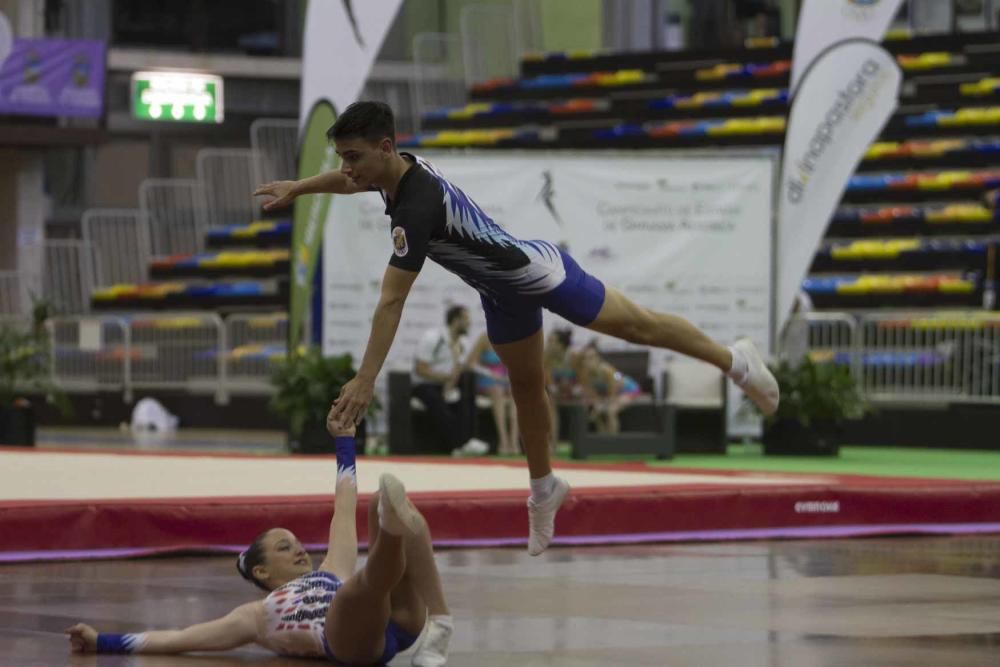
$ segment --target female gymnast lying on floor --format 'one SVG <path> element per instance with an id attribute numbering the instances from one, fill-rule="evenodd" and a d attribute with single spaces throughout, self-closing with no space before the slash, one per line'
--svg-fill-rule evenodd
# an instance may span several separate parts
<path id="1" fill-rule="evenodd" d="M 311 559 L 295 536 L 283 527 L 266 530 L 239 557 L 237 566 L 242 576 L 269 593 L 265 599 L 241 605 L 222 618 L 179 630 L 152 631 L 136 634 L 105 634 L 81 623 L 66 629 L 73 652 L 172 654 L 196 651 L 224 651 L 254 642 L 281 655 L 319 657 L 347 664 L 383 664 L 412 645 L 428 622 L 428 634 L 411 662 L 416 667 L 444 666 L 453 626 L 436 567 L 427 522 L 407 498 L 403 484 L 390 474 L 381 475 L 378 493 L 369 505 L 368 521 L 370 550 L 365 566 L 355 573 L 357 559 L 355 446 L 353 425 L 344 426 L 329 419 L 327 425 L 336 442 L 338 468 L 334 513 L 330 529 L 329 551 L 317 570 L 313 570 Z"/>

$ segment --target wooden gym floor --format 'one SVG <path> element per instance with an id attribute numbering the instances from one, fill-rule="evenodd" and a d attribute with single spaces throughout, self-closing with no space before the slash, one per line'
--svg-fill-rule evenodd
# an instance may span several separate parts
<path id="1" fill-rule="evenodd" d="M 1000 664 L 1000 536 L 725 543 L 625 547 L 557 548 L 534 560 L 520 549 L 439 551 L 438 560 L 456 623 L 450 666 L 729 666 L 805 667 L 839 665 L 994 666 Z M 225 654 L 176 657 L 130 656 L 71 656 L 62 629 L 81 620 L 102 630 L 121 632 L 181 626 L 213 618 L 254 597 L 254 589 L 237 577 L 231 557 L 193 557 L 122 561 L 0 565 L 0 665 L 186 666 L 217 665 L 301 665 L 314 663 L 274 657 L 255 647 Z M 403 654 L 392 665 L 409 665 L 409 655 Z"/>

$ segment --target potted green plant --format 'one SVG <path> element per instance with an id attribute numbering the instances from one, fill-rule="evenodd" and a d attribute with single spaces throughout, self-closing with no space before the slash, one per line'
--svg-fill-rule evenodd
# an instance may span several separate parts
<path id="1" fill-rule="evenodd" d="M 351 355 L 324 357 L 318 348 L 310 348 L 292 355 L 279 364 L 271 380 L 277 390 L 271 401 L 271 409 L 287 419 L 289 424 L 289 447 L 291 451 L 302 453 L 334 453 L 333 441 L 325 429 L 326 417 L 333 400 L 338 396 L 342 388 L 356 373 Z M 359 425 L 356 439 L 358 443 L 365 443 L 365 423 Z M 368 414 L 373 415 L 381 408 L 376 398 L 371 404 Z"/>
<path id="2" fill-rule="evenodd" d="M 783 361 L 771 369 L 779 384 L 781 395 L 779 407 L 775 414 L 765 419 L 763 436 L 764 454 L 820 455 L 838 456 L 845 421 L 862 418 L 868 407 L 849 368 L 844 365 L 829 363 L 815 363 L 807 357 L 796 365 Z"/>
<path id="3" fill-rule="evenodd" d="M 45 302 L 35 301 L 30 321 L 11 319 L 0 323 L 0 445 L 35 446 L 35 418 L 33 408 L 28 396 L 42 394 L 49 401 L 58 405 L 64 414 L 68 411 L 68 404 L 63 394 L 52 384 L 49 373 L 51 353 L 50 342 L 44 326 L 48 308 Z"/>

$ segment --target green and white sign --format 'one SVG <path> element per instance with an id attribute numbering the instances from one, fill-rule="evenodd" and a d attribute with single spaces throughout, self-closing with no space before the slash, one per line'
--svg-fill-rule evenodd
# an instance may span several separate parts
<path id="1" fill-rule="evenodd" d="M 312 283 L 319 252 L 322 246 L 323 232 L 333 194 L 311 194 L 297 197 L 294 203 L 289 320 L 289 348 L 294 351 L 302 343 L 312 290 Z M 336 113 L 332 105 L 326 100 L 320 100 L 311 108 L 299 152 L 298 178 L 301 179 L 338 168 L 341 162 L 331 142 L 326 137 L 326 132 L 336 119 Z"/>
<path id="2" fill-rule="evenodd" d="M 131 84 L 133 117 L 140 120 L 203 123 L 222 123 L 224 116 L 223 89 L 223 78 L 216 75 L 171 71 L 133 72 Z"/>

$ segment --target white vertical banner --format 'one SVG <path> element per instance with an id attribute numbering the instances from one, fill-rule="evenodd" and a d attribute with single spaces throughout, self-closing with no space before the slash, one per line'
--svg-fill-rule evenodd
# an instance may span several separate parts
<path id="1" fill-rule="evenodd" d="M 316 102 L 322 99 L 330 100 L 338 114 L 358 98 L 377 54 L 398 10 L 402 0 L 309 0 L 306 16 L 303 49 L 303 66 L 300 99 L 300 129 L 304 127 L 306 118 Z"/>
<path id="2" fill-rule="evenodd" d="M 777 297 L 777 323 L 779 331 L 787 318 L 824 232 L 854 170 L 897 106 L 902 74 L 894 58 L 878 44 L 864 40 L 848 40 L 828 49 L 813 62 L 793 99 L 787 126 L 779 200 Z"/>
<path id="3" fill-rule="evenodd" d="M 805 0 L 802 4 L 795 36 L 791 77 L 789 91 L 795 94 L 805 72 L 824 50 L 841 41 L 854 38 L 862 38 L 878 42 L 881 40 L 898 11 L 903 0 Z"/>

